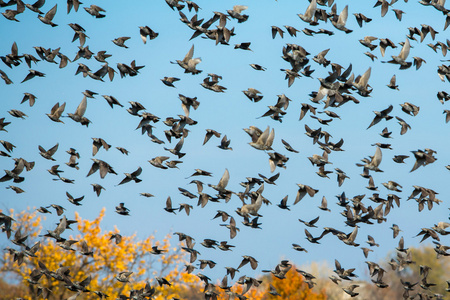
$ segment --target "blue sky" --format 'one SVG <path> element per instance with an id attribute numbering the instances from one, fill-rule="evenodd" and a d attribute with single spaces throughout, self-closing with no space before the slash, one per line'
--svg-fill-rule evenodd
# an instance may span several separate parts
<path id="1" fill-rule="evenodd" d="M 10 70 L 4 63 L 0 67 L 15 84 L 9 85 L 0 82 L 1 91 L 0 116 L 12 123 L 0 135 L 0 139 L 13 143 L 16 147 L 10 156 L 37 162 L 33 171 L 21 173 L 27 179 L 18 185 L 27 192 L 17 195 L 6 187 L 13 182 L 0 183 L 0 208 L 20 210 L 57 203 L 67 208 L 66 215 L 72 219 L 76 210 L 83 218 L 94 219 L 104 206 L 107 210 L 103 225 L 105 230 L 112 230 L 115 224 L 124 236 L 137 233 L 141 238 L 154 233 L 161 239 L 168 232 L 180 231 L 195 237 L 202 258 L 219 262 L 215 269 L 203 272 L 221 279 L 225 266 L 238 266 L 242 255 L 251 255 L 261 263 L 256 272 L 245 266 L 241 273 L 251 276 L 274 267 L 282 257 L 300 265 L 326 260 L 331 266 L 336 258 L 346 267 L 357 267 L 357 275 L 364 276 L 365 259 L 360 248 L 346 246 L 329 234 L 318 245 L 305 241 L 304 226 L 298 219 L 310 220 L 320 215 L 317 229 L 307 229 L 315 236 L 320 235 L 323 227 L 332 227 L 349 233 L 353 229 L 345 225 L 335 196 L 345 191 L 347 198 L 366 193 L 363 203 L 377 207 L 368 198 L 373 193 L 366 189 L 367 179 L 361 178 L 362 169 L 354 164 L 375 152 L 374 142 L 391 143 L 393 150 L 383 150 L 382 173 L 371 173 L 382 198 L 391 193 L 380 184 L 392 179 L 403 186 L 401 207 L 392 209 L 384 224 L 361 225 L 356 241 L 365 247 L 368 233 L 380 244 L 368 258 L 373 261 L 381 260 L 398 245 L 389 228 L 395 222 L 402 230 L 406 246 L 418 246 L 421 238 L 413 238 L 423 228 L 448 219 L 448 171 L 444 166 L 450 163 L 448 151 L 448 126 L 442 113 L 448 104 L 442 105 L 436 98 L 437 91 L 448 90 L 448 83 L 438 79 L 437 68 L 444 57 L 425 44 L 445 40 L 444 15 L 431 7 L 425 7 L 416 2 L 397 2 L 392 7 L 406 11 L 400 23 L 391 9 L 384 18 L 380 18 L 380 7 L 372 8 L 374 3 L 335 1 L 339 13 L 348 3 L 349 15 L 347 27 L 354 31 L 349 34 L 336 30 L 329 21 L 316 27 L 334 31 L 334 36 L 318 35 L 311 37 L 299 32 L 296 37 L 271 38 L 271 26 L 291 25 L 300 30 L 313 27 L 301 21 L 296 14 L 305 12 L 308 1 L 208 1 L 200 2 L 199 18 L 210 19 L 214 11 L 225 12 L 236 4 L 247 4 L 248 21 L 240 24 L 232 19 L 226 22 L 228 28 L 235 27 L 235 36 L 231 37 L 230 46 L 215 45 L 214 41 L 200 37 L 188 41 L 193 31 L 179 21 L 178 12 L 172 10 L 162 1 L 137 1 L 129 6 L 119 3 L 96 3 L 106 10 L 106 18 L 96 19 L 85 12 L 82 5 L 77 13 L 66 14 L 66 8 L 60 2 L 53 22 L 60 26 L 52 28 L 40 22 L 36 14 L 28 10 L 17 16 L 19 23 L 0 18 L 1 56 L 8 54 L 14 41 L 18 44 L 19 54 L 28 53 L 37 57 L 33 47 L 61 48 L 60 52 L 73 59 L 78 51 L 79 41 L 72 42 L 73 30 L 66 24 L 77 23 L 84 27 L 89 38 L 85 42 L 93 53 L 104 50 L 113 56 L 107 60 L 114 69 L 118 63 L 144 65 L 138 76 L 121 78 L 117 73 L 113 81 L 101 82 L 75 74 L 79 61 L 95 71 L 103 64 L 93 60 L 80 59 L 59 70 L 58 65 L 40 61 L 31 68 L 47 74 L 44 78 L 35 78 L 21 84 L 29 70 L 25 63 Z M 319 78 L 325 78 L 331 66 L 324 68 L 311 60 L 316 54 L 329 48 L 327 59 L 346 68 L 351 62 L 356 76 L 372 68 L 369 84 L 374 88 L 371 97 L 364 98 L 354 93 L 360 104 L 348 103 L 332 110 L 342 117 L 321 128 L 331 133 L 333 142 L 344 139 L 343 151 L 330 153 L 329 159 L 333 164 L 325 169 L 342 168 L 350 178 L 339 188 L 334 173 L 328 179 L 319 177 L 307 157 L 322 152 L 304 133 L 305 124 L 314 129 L 322 126 L 308 115 L 299 122 L 301 103 L 309 103 L 323 111 L 323 104 L 310 103 L 308 94 L 319 89 Z M 234 211 L 242 204 L 235 194 L 228 203 L 210 203 L 204 208 L 196 207 L 196 201 L 179 195 L 178 186 L 196 193 L 196 186 L 188 184 L 192 178 L 186 179 L 197 168 L 213 172 L 213 177 L 196 178 L 205 182 L 205 193 L 215 194 L 206 184 L 217 184 L 226 168 L 230 174 L 228 189 L 237 192 L 244 190 L 239 184 L 248 177 L 281 173 L 276 186 L 266 185 L 263 195 L 273 203 L 260 209 L 262 230 L 246 228 Z M 197 98 L 201 105 L 189 115 L 199 123 L 191 127 L 181 152 L 187 153 L 178 169 L 161 170 L 150 165 L 147 160 L 166 154 L 175 160 L 163 147 L 173 148 L 178 140 L 165 140 L 163 119 L 183 114 L 178 94 Z M 363 53 L 369 50 L 357 41 L 367 35 L 390 39 L 396 44 L 404 42 L 410 26 L 420 28 L 421 24 L 427 24 L 439 31 L 434 42 L 429 34 L 422 43 L 412 41 L 408 62 L 416 55 L 427 61 L 420 69 L 399 70 L 398 66 L 379 62 L 399 54 L 401 47 L 387 50 L 384 59 L 377 48 L 372 52 L 379 58 L 373 62 Z M 242 129 L 252 125 L 264 129 L 268 126 L 275 129 L 274 150 L 290 157 L 285 168 L 270 174 L 268 155 L 249 146 L 250 138 Z M 289 89 L 282 70 L 291 66 L 281 58 L 283 46 L 288 43 L 299 44 L 309 52 L 313 78 L 300 77 Z M 88 99 L 86 115 L 92 122 L 88 128 L 63 117 L 64 124 L 52 122 L 47 116 L 54 104 L 66 102 L 65 115 L 76 110 L 86 88 L 98 93 L 95 99 Z M 128 101 L 139 101 L 150 112 L 162 118 L 152 132 L 166 144 L 158 145 L 135 129 L 141 119 L 127 113 Z M 95 157 L 109 163 L 119 175 L 108 174 L 104 180 L 97 174 L 85 177 L 92 165 L 92 137 L 100 137 L 113 146 L 108 152 L 102 148 Z M 419 213 L 415 200 L 406 201 L 414 184 L 438 191 L 441 205 Z M 393 104 L 392 116 L 400 116 L 413 127 L 402 137 L 396 119 L 382 122 L 366 130 L 376 112 Z M 276 104 L 278 94 L 285 94 L 292 100 L 282 123 L 267 118 L 257 118 L 267 111 L 267 106 Z M 169 62 L 182 59 L 194 44 L 194 56 L 203 60 L 196 68 L 204 71 L 198 75 L 185 74 L 179 66 Z M 425 148 L 437 150 L 437 161 L 410 173 L 414 160 L 411 151 Z M 217 210 L 225 210 L 237 220 L 240 233 L 231 241 L 228 232 L 218 219 L 212 220 Z M 223 76 L 219 84 L 227 88 L 226 93 L 215 93 L 199 86 L 209 72 Z M 199 243 L 205 238 L 228 241 L 237 247 L 231 253 L 203 248 Z M 202 147 L 204 135 L 208 128 L 214 129 L 231 139 L 232 152 L 219 149 L 220 140 L 214 137 Z M 187 203 L 195 206 L 189 217 L 183 211 L 175 215 L 163 211 L 168 195 L 174 204 Z M 314 198 L 306 197 L 293 207 L 298 182 L 320 190 Z M 46 170 L 58 163 L 65 177 L 76 180 L 74 185 L 53 180 Z M 123 173 L 135 171 L 140 165 L 142 182 L 116 186 L 123 178 Z M 144 45 L 139 35 L 139 26 L 148 26 L 160 34 Z M 50 162 L 39 155 L 38 144 L 47 149 L 57 144 L 59 149 L 54 156 L 57 162 Z M 65 153 L 71 146 L 80 153 L 79 170 L 66 167 L 70 155 Z M 255 87 L 265 96 L 259 103 L 250 102 L 241 91 Z M 402 113 L 400 105 L 406 101 L 421 107 L 416 118 Z M 356 11 L 374 19 L 360 29 L 353 15 Z M 82 206 L 75 207 L 66 201 L 66 191 L 77 197 L 85 195 Z M 101 95 L 114 95 L 124 107 L 111 109 Z M 130 210 L 131 217 L 117 215 L 113 208 L 122 201 Z M 110 41 L 121 36 L 129 36 L 128 49 L 117 47 Z M 20 104 L 25 91 L 37 96 L 36 105 Z M 166 87 L 160 80 L 165 76 L 179 77 L 176 88 Z M 12 170 L 14 164 L 11 158 L 0 157 L 0 168 Z M 29 116 L 23 120 L 14 118 L 7 113 L 12 109 L 19 109 Z M 276 205 L 287 194 L 291 211 L 280 210 Z M 391 158 L 398 154 L 410 155 L 405 164 L 395 164 Z M 98 199 L 92 189 L 91 183 L 99 183 L 106 188 Z M 233 44 L 250 42 L 252 51 L 234 50 Z M 400 91 L 385 87 L 395 73 Z M 280 139 L 288 141 L 300 154 L 286 152 Z M 327 198 L 331 212 L 318 210 L 323 195 Z M 291 249 L 292 242 L 303 246 L 310 252 L 301 254 Z M 394 139 L 384 139 L 378 135 L 387 125 Z M 268 68 L 265 72 L 252 70 L 250 63 L 256 63 Z M 45 228 L 51 228 L 56 218 L 54 214 L 47 217 Z M 46 12 L 55 5 L 53 1 L 47 1 L 41 11 Z M 115 146 L 123 147 L 131 152 L 128 156 L 121 154 Z M 141 192 L 153 193 L 155 198 L 143 198 Z M 189 20 L 194 13 L 183 9 Z"/>

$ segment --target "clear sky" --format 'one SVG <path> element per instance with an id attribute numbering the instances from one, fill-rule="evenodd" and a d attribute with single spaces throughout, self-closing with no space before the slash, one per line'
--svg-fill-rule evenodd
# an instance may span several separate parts
<path id="1" fill-rule="evenodd" d="M 310 220 L 320 215 L 316 228 L 307 228 L 315 236 L 320 235 L 323 227 L 332 227 L 348 233 L 354 229 L 346 226 L 335 196 L 345 192 L 348 198 L 366 193 L 363 203 L 374 208 L 378 205 L 369 200 L 368 180 L 360 176 L 362 169 L 354 164 L 375 153 L 374 143 L 391 143 L 393 150 L 382 149 L 381 173 L 371 172 L 381 198 L 392 192 L 383 187 L 382 183 L 392 180 L 402 184 L 401 207 L 392 209 L 385 223 L 371 225 L 361 224 L 355 241 L 365 247 L 368 233 L 380 244 L 369 256 L 369 260 L 377 261 L 387 256 L 397 245 L 400 236 L 404 236 L 406 246 L 418 246 L 420 238 L 414 237 L 421 229 L 448 219 L 449 178 L 448 129 L 443 112 L 449 104 L 442 105 L 436 97 L 438 91 L 448 91 L 449 83 L 439 80 L 437 69 L 445 58 L 439 49 L 436 54 L 427 43 L 446 42 L 445 17 L 441 12 L 413 1 L 395 3 L 384 17 L 380 18 L 380 7 L 373 8 L 374 1 L 335 1 L 338 13 L 349 4 L 347 27 L 353 30 L 349 35 L 334 28 L 330 21 L 315 27 L 301 21 L 297 14 L 305 12 L 309 1 L 199 1 L 198 19 L 209 20 L 215 11 L 224 13 L 237 4 L 247 5 L 248 21 L 241 23 L 229 18 L 226 27 L 235 31 L 228 45 L 217 45 L 202 35 L 189 41 L 193 31 L 180 21 L 180 16 L 162 0 L 157 1 L 107 2 L 95 3 L 106 10 L 105 18 L 97 19 L 86 13 L 84 4 L 67 14 L 65 5 L 60 1 L 53 22 L 59 26 L 51 27 L 38 21 L 37 14 L 27 9 L 17 17 L 19 23 L 0 17 L 0 56 L 10 54 L 12 43 L 17 42 L 19 55 L 26 53 L 38 57 L 33 47 L 57 48 L 72 61 L 78 52 L 79 41 L 71 42 L 74 32 L 67 24 L 76 22 L 86 30 L 86 45 L 94 53 L 105 50 L 112 56 L 106 60 L 117 71 L 117 63 L 129 64 L 134 60 L 142 68 L 137 76 L 121 78 L 117 73 L 111 83 L 106 76 L 102 82 L 75 73 L 80 62 L 96 72 L 103 64 L 93 59 L 80 58 L 61 70 L 57 64 L 41 61 L 30 67 L 45 74 L 20 84 L 30 70 L 24 61 L 11 69 L 1 62 L 0 67 L 15 84 L 7 85 L 1 80 L 0 116 L 10 123 L 0 134 L 0 138 L 17 146 L 10 154 L 13 158 L 22 157 L 37 164 L 32 171 L 21 174 L 26 180 L 18 185 L 10 181 L 0 183 L 0 209 L 20 210 L 53 204 L 65 206 L 67 218 L 73 218 L 75 210 L 84 218 L 94 219 L 104 206 L 107 210 L 103 225 L 105 230 L 112 230 L 115 224 L 124 236 L 136 233 L 140 238 L 155 233 L 160 238 L 170 232 L 183 232 L 195 238 L 202 259 L 211 259 L 219 264 L 213 269 L 201 272 L 220 279 L 225 273 L 224 266 L 238 267 L 243 255 L 251 255 L 261 263 L 256 271 L 246 267 L 241 273 L 251 276 L 274 267 L 283 257 L 300 266 L 315 261 L 327 261 L 331 266 L 337 258 L 345 268 L 356 267 L 358 276 L 366 275 L 365 259 L 360 248 L 347 246 L 332 235 L 325 236 L 317 246 L 305 240 L 304 227 L 297 219 Z M 338 108 L 328 108 L 341 116 L 326 126 L 307 115 L 299 122 L 301 103 L 308 103 L 323 111 L 323 103 L 311 103 L 309 94 L 319 89 L 319 78 L 325 78 L 331 70 L 331 65 L 325 68 L 312 60 L 315 55 L 329 47 L 327 59 L 346 68 L 351 62 L 355 77 L 372 68 L 369 84 L 374 89 L 370 97 L 362 97 L 353 91 L 360 104 L 350 102 Z M 280 172 L 276 185 L 265 185 L 263 196 L 273 203 L 260 209 L 262 229 L 251 229 L 241 224 L 242 219 L 234 211 L 243 204 L 235 194 L 228 203 L 209 203 L 203 208 L 196 206 L 196 202 L 179 194 L 178 186 L 196 194 L 196 187 L 187 178 L 197 168 L 212 172 L 214 177 L 196 177 L 205 183 L 204 192 L 214 195 L 215 191 L 206 184 L 217 184 L 225 170 L 229 169 L 230 179 L 227 188 L 235 192 L 244 192 L 241 182 L 260 173 L 268 177 Z M 184 114 L 177 94 L 198 98 L 200 104 L 197 110 L 191 110 L 190 117 L 199 123 L 190 127 L 181 151 L 186 153 L 178 169 L 161 170 L 152 166 L 147 161 L 157 156 L 177 157 L 162 149 L 174 147 L 178 140 L 167 141 L 163 131 L 170 129 L 161 121 Z M 307 157 L 324 152 L 305 134 L 305 124 L 314 129 L 321 127 L 332 135 L 331 141 L 335 143 L 344 138 L 343 152 L 331 152 L 326 170 L 343 169 L 350 178 L 339 188 L 334 172 L 329 179 L 319 177 Z M 429 33 L 423 41 L 412 41 L 408 62 L 415 56 L 427 60 L 420 69 L 399 70 L 398 65 L 380 63 L 401 52 L 399 43 L 405 41 L 409 26 L 421 28 L 421 24 L 431 25 L 438 33 L 433 41 Z M 286 169 L 278 168 L 271 175 L 267 154 L 250 146 L 251 139 L 242 129 L 254 125 L 263 130 L 268 126 L 275 129 L 274 150 L 289 157 Z M 300 77 L 289 87 L 281 69 L 289 69 L 291 65 L 282 59 L 282 48 L 288 43 L 300 45 L 308 51 L 313 78 Z M 61 118 L 65 124 L 52 122 L 46 115 L 57 102 L 66 104 L 63 116 L 74 113 L 86 89 L 97 92 L 95 99 L 88 99 L 85 116 L 93 122 L 86 128 L 68 118 Z M 141 118 L 128 114 L 129 101 L 138 101 L 151 113 L 161 118 L 153 130 L 154 135 L 166 143 L 159 146 L 136 129 Z M 92 163 L 92 140 L 97 136 L 113 146 L 107 151 L 101 148 L 95 157 L 109 163 L 119 175 L 109 174 L 102 180 L 98 173 L 86 177 Z M 434 189 L 442 203 L 419 213 L 416 200 L 405 201 L 413 190 L 413 185 Z M 378 47 L 371 52 L 379 58 L 373 62 L 363 53 L 370 50 L 358 42 L 365 36 L 391 39 L 398 47 L 394 49 L 388 48 L 383 59 Z M 296 38 L 286 34 L 272 38 L 271 25 L 281 27 L 289 25 L 301 30 L 323 28 L 334 31 L 334 36 L 320 35 L 308 36 L 299 31 Z M 283 93 L 292 100 L 281 123 L 267 117 L 259 118 Z M 202 57 L 197 69 L 204 71 L 197 75 L 185 74 L 181 67 L 170 61 L 181 60 L 194 44 L 194 57 Z M 384 120 L 367 130 L 375 114 L 393 104 L 392 116 L 399 116 L 412 126 L 403 136 L 396 119 Z M 415 160 L 411 151 L 426 148 L 436 150 L 437 161 L 410 173 Z M 211 220 L 218 210 L 224 210 L 236 219 L 240 231 L 233 240 L 219 219 Z M 223 76 L 219 83 L 228 89 L 222 94 L 207 90 L 200 85 L 209 72 Z M 219 149 L 220 140 L 214 137 L 202 147 L 206 129 L 214 129 L 231 139 L 232 151 Z M 237 247 L 231 252 L 207 249 L 199 244 L 205 238 L 228 241 Z M 171 214 L 163 210 L 168 195 L 174 204 L 188 203 L 194 206 L 189 217 L 183 212 Z M 306 196 L 299 204 L 292 205 L 298 189 L 296 183 L 308 184 L 319 191 L 313 198 Z M 63 177 L 75 180 L 74 185 L 56 181 L 46 170 L 59 163 Z M 139 35 L 139 26 L 147 26 L 160 34 L 145 45 Z M 79 170 L 65 166 L 70 157 L 65 151 L 72 147 L 80 153 Z M 38 146 L 48 149 L 57 143 L 59 147 L 52 163 L 39 155 Z M 141 166 L 140 184 L 132 182 L 117 186 L 127 173 L 134 171 Z M 400 104 L 410 102 L 420 107 L 419 115 L 413 117 L 402 112 Z M 254 104 L 241 91 L 254 87 L 265 97 Z M 81 206 L 75 207 L 67 201 L 66 191 L 76 197 L 85 196 Z M 113 95 L 124 107 L 111 108 L 101 95 Z M 353 13 L 362 13 L 373 20 L 359 28 Z M 11 158 L 0 157 L 0 169 L 12 170 L 15 164 Z M 122 201 L 130 210 L 130 216 L 117 215 L 113 210 Z M 34 94 L 37 98 L 35 105 L 20 104 L 25 92 Z M 160 81 L 164 76 L 180 78 L 174 88 L 166 86 Z M 128 35 L 127 49 L 116 46 L 111 40 Z M 22 110 L 28 117 L 24 119 L 13 118 L 8 112 L 12 109 Z M 276 206 L 287 194 L 291 211 L 282 210 Z M 98 198 L 92 189 L 91 183 L 99 183 L 106 188 Z M 394 73 L 397 77 L 398 91 L 385 87 Z M 389 227 L 396 223 L 403 231 L 395 241 Z M 331 212 L 318 210 L 323 195 L 327 198 Z M 396 164 L 391 158 L 398 154 L 409 155 L 404 164 Z M 234 44 L 251 42 L 252 52 L 234 48 Z M 44 229 L 52 228 L 58 216 L 48 215 Z M 379 135 L 385 126 L 392 132 L 392 139 L 384 139 Z M 309 253 L 294 252 L 292 242 L 304 246 Z M 298 154 L 286 151 L 280 139 L 288 141 Z M 19 186 L 26 193 L 18 194 L 6 188 L 11 184 Z M 397 20 L 392 8 L 404 10 L 402 22 Z M 257 71 L 249 67 L 252 62 L 267 67 L 266 71 Z M 41 11 L 48 12 L 56 2 L 47 0 Z M 114 147 L 125 147 L 130 153 L 126 157 Z M 141 192 L 153 193 L 154 199 L 140 196 Z M 189 20 L 195 13 L 183 10 Z M 328 119 L 324 114 L 316 114 L 319 118 Z"/>

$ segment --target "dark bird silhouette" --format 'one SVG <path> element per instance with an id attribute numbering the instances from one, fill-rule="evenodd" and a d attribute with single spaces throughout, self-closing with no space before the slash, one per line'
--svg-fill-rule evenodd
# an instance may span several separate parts
<path id="1" fill-rule="evenodd" d="M 87 175 L 87 177 L 91 175 L 97 171 L 100 170 L 100 176 L 102 179 L 108 174 L 106 173 L 111 173 L 117 175 L 117 174 L 113 169 L 107 162 L 97 159 L 92 159 L 93 161 L 93 163 Z"/>
<path id="2" fill-rule="evenodd" d="M 37 76 L 40 77 L 45 77 L 45 74 L 41 72 L 31 69 L 30 68 L 28 75 L 23 79 L 21 83 L 25 82 L 26 81 L 30 80 L 35 77 Z"/>
<path id="3" fill-rule="evenodd" d="M 142 40 L 143 41 L 145 45 L 147 41 L 147 37 L 151 40 L 155 39 L 159 34 L 159 33 L 154 32 L 150 27 L 146 26 L 141 26 L 139 27 L 140 31 L 140 35 Z"/>
<path id="4" fill-rule="evenodd" d="M 254 270 L 258 267 L 258 261 L 254 258 L 251 256 L 245 255 L 244 254 L 243 259 L 240 264 L 237 268 L 238 269 L 239 269 L 249 263 L 250 263 L 251 268 Z"/>
<path id="5" fill-rule="evenodd" d="M 120 185 L 126 183 L 127 183 L 133 180 L 134 181 L 137 183 L 141 182 L 142 180 L 136 177 L 138 176 L 142 173 L 142 169 L 140 166 L 137 170 L 131 173 L 123 173 L 125 174 L 125 178 L 117 185 Z"/>
<path id="6" fill-rule="evenodd" d="M 108 144 L 101 138 L 92 138 L 93 142 L 93 150 L 92 154 L 94 157 L 102 146 L 106 151 L 112 146 Z"/>
<path id="7" fill-rule="evenodd" d="M 129 38 L 130 40 L 130 37 L 121 37 L 117 38 L 111 41 L 116 45 L 120 47 L 127 48 L 129 47 L 124 44 Z"/>
<path id="8" fill-rule="evenodd" d="M 85 11 L 91 15 L 97 18 L 104 18 L 106 15 L 100 12 L 106 12 L 106 10 L 96 5 L 90 5 L 90 7 L 84 7 Z"/>

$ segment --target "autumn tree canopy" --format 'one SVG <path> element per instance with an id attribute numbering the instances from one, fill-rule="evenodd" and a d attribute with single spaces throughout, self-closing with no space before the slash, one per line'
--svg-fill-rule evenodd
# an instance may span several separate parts
<path id="1" fill-rule="evenodd" d="M 129 295 L 130 291 L 144 288 L 148 281 L 155 290 L 156 299 L 164 299 L 177 296 L 180 290 L 198 281 L 195 276 L 180 271 L 183 255 L 179 249 L 170 245 L 170 234 L 161 241 L 156 241 L 152 235 L 143 240 L 138 240 L 136 235 L 128 236 L 122 236 L 118 239 L 112 240 L 111 236 L 119 234 L 117 227 L 112 231 L 106 232 L 101 230 L 100 224 L 105 212 L 103 209 L 99 216 L 93 221 L 86 220 L 75 214 L 76 223 L 71 225 L 80 234 L 68 236 L 66 241 L 77 241 L 69 246 L 69 250 L 62 248 L 68 246 L 61 242 L 57 242 L 49 238 L 41 239 L 38 235 L 43 233 L 41 221 L 45 218 L 35 213 L 23 212 L 16 214 L 12 214 L 14 221 L 12 227 L 13 233 L 19 230 L 29 238 L 19 247 L 9 242 L 8 246 L 11 250 L 2 255 L 0 273 L 9 275 L 8 280 L 19 280 L 23 286 L 29 288 L 22 290 L 24 298 L 37 299 L 37 295 L 46 295 L 46 291 L 51 291 L 47 299 L 64 299 L 80 291 L 76 289 L 74 293 L 68 289 L 69 281 L 57 280 L 51 274 L 67 269 L 68 277 L 72 283 L 81 282 L 87 279 L 86 289 L 92 291 L 83 295 L 84 299 L 99 299 L 95 292 L 99 292 L 113 299 L 122 295 Z M 25 256 L 19 260 L 14 259 L 28 247 L 23 245 L 34 245 L 38 240 L 40 244 L 35 257 Z M 165 278 L 172 285 L 161 288 L 156 282 L 157 277 Z M 125 282 L 118 281 L 117 276 L 123 272 L 133 272 Z M 158 255 L 151 253 L 155 245 L 162 253 Z M 28 282 L 36 275 L 36 284 Z M 82 247 L 87 244 L 87 248 Z"/>

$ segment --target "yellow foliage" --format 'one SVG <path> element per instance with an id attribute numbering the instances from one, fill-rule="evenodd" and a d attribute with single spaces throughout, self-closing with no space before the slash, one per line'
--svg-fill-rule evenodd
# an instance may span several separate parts
<path id="1" fill-rule="evenodd" d="M 122 237 L 122 241 L 118 244 L 110 240 L 110 235 L 120 232 L 115 226 L 113 231 L 103 232 L 99 226 L 105 214 L 105 208 L 94 221 L 83 220 L 79 214 L 75 213 L 79 234 L 66 238 L 79 241 L 84 240 L 93 252 L 93 256 L 80 255 L 81 246 L 79 242 L 72 246 L 76 251 L 64 250 L 53 239 L 47 238 L 41 241 L 41 245 L 36 258 L 26 257 L 20 268 L 9 253 L 5 253 L 2 259 L 3 264 L 0 268 L 0 273 L 14 273 L 25 283 L 34 269 L 39 269 L 38 262 L 42 262 L 49 271 L 53 272 L 62 266 L 69 266 L 71 282 L 81 281 L 89 276 L 93 277 L 87 288 L 91 291 L 100 291 L 108 295 L 111 299 L 115 299 L 121 294 L 128 295 L 131 290 L 144 288 L 147 281 L 158 291 L 154 299 L 161 300 L 170 297 L 176 297 L 179 291 L 184 288 L 186 276 L 180 272 L 178 266 L 183 260 L 183 254 L 178 253 L 176 249 L 170 246 L 170 233 L 160 242 L 155 240 L 155 236 L 150 236 L 143 240 L 138 240 L 136 235 Z M 11 210 L 11 216 L 17 221 L 12 224 L 14 232 L 20 225 L 23 233 L 30 234 L 26 244 L 37 242 L 37 237 L 42 228 L 41 223 L 43 218 L 35 212 L 23 212 L 16 214 Z M 64 299 L 75 293 L 67 290 L 63 282 L 42 276 L 39 282 L 41 286 L 51 287 L 52 293 L 49 299 Z M 171 287 L 158 288 L 153 276 L 162 276 L 172 283 Z M 115 277 L 120 273 L 125 271 L 133 271 L 128 283 L 119 282 Z M 159 256 L 149 253 L 154 245 L 169 251 Z M 93 293 L 83 293 L 83 299 L 98 299 L 98 296 Z M 34 290 L 30 288 L 25 298 L 32 299 Z M 189 280 L 187 284 L 197 281 Z"/>
<path id="2" fill-rule="evenodd" d="M 295 266 L 292 266 L 291 270 L 288 271 L 285 275 L 286 279 L 280 279 L 272 276 L 271 284 L 274 286 L 277 291 L 282 297 L 270 295 L 267 299 L 274 299 L 297 300 L 309 299 L 312 300 L 326 300 L 326 295 L 324 291 L 321 291 L 318 293 L 309 288 L 302 275 L 295 270 Z"/>

